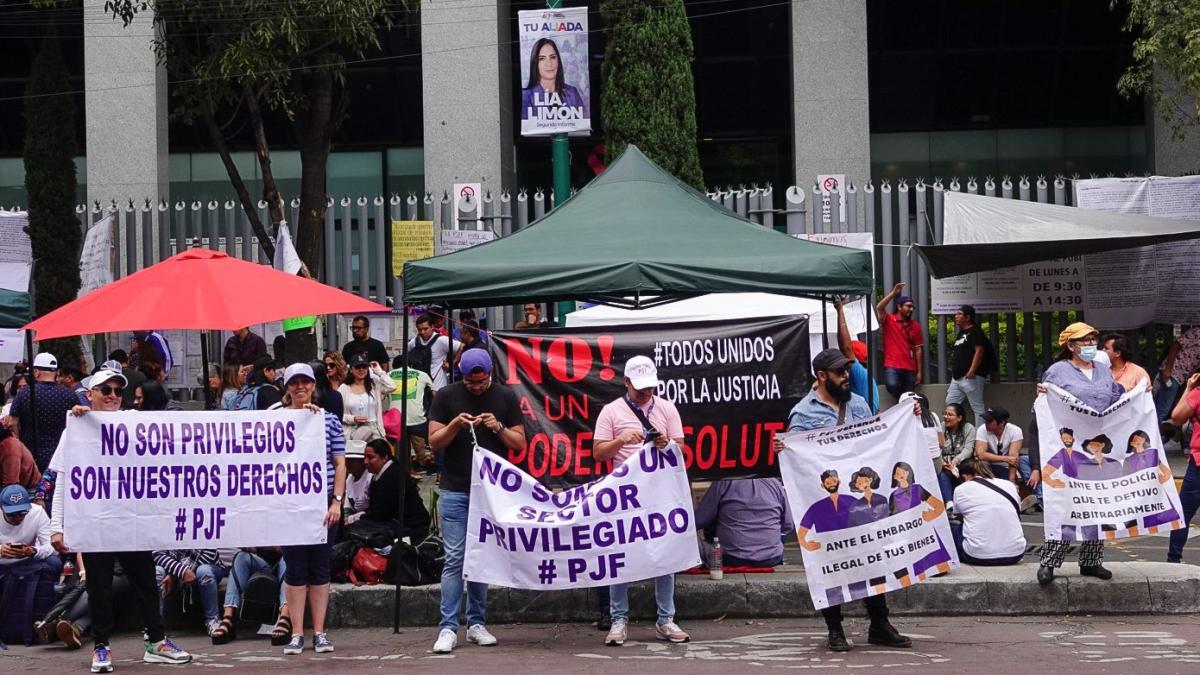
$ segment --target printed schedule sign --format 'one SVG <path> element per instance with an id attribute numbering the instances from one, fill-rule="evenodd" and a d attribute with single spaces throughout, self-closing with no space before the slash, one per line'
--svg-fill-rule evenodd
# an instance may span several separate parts
<path id="1" fill-rule="evenodd" d="M 603 586 L 652 578 L 694 567 L 700 564 L 691 495 L 680 450 L 672 444 L 661 450 L 648 445 L 606 477 L 555 494 L 500 456 L 475 448 L 463 579 L 514 588 L 549 590 Z"/>
<path id="2" fill-rule="evenodd" d="M 71 549 L 92 552 L 197 548 L 226 548 L 324 543 L 328 534 L 322 523 L 327 504 L 324 416 L 303 410 L 227 412 L 93 412 L 81 417 L 70 416 L 50 468 L 59 472 L 56 499 L 64 499 L 64 540 Z"/>
<path id="3" fill-rule="evenodd" d="M 1106 411 L 1094 411 L 1060 388 L 1048 384 L 1048 392 L 1035 401 L 1041 455 L 1046 538 L 1065 541 L 1109 540 L 1165 532 L 1184 527 L 1181 517 L 1183 511 L 1161 441 L 1153 398 L 1143 387 L 1136 387 Z"/>
<path id="4" fill-rule="evenodd" d="M 957 555 L 920 422 L 909 405 L 897 405 L 875 417 L 835 427 L 790 433 L 781 437 L 787 449 L 780 456 L 785 491 L 797 531 L 812 602 L 819 609 L 907 587 L 958 566 Z"/>
<path id="5" fill-rule="evenodd" d="M 680 414 L 686 439 L 682 452 L 689 476 L 696 481 L 721 477 L 778 475 L 771 438 L 783 428 L 788 411 L 808 390 L 810 367 L 807 318 L 797 316 L 746 320 L 493 332 L 489 343 L 498 381 L 512 388 L 520 399 L 529 443 L 525 450 L 511 452 L 507 459 L 545 484 L 583 484 L 610 471 L 612 462 L 597 463 L 590 454 L 595 421 L 604 405 L 626 394 L 622 374 L 627 359 L 639 355 L 651 357 L 658 367 L 659 395 L 674 402 Z"/>

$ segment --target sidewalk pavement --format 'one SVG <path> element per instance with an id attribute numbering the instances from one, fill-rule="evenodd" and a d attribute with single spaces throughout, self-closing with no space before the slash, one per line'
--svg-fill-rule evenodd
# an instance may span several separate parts
<path id="1" fill-rule="evenodd" d="M 1185 614 L 1200 611 L 1200 567 L 1184 564 L 1141 562 L 1106 563 L 1115 576 L 1108 582 L 1078 576 L 1078 568 L 1069 562 L 1061 568 L 1052 586 L 1040 587 L 1036 580 L 1037 564 L 1032 562 L 1008 567 L 963 567 L 949 574 L 887 595 L 889 607 L 896 615 L 1159 614 Z M 728 574 L 720 582 L 701 575 L 676 576 L 676 604 L 679 621 L 727 618 L 786 618 L 815 616 L 803 572 L 798 570 L 763 574 Z M 593 622 L 598 616 L 595 590 L 529 591 L 493 587 L 489 589 L 487 619 L 492 624 L 543 622 Z M 331 627 L 360 627 L 393 625 L 394 595 L 392 586 L 359 587 L 335 585 L 328 613 Z M 440 586 L 400 588 L 401 624 L 408 626 L 436 626 L 439 616 Z M 654 619 L 653 586 L 647 581 L 630 587 L 631 619 Z M 861 602 L 846 607 L 848 615 L 862 614 Z"/>

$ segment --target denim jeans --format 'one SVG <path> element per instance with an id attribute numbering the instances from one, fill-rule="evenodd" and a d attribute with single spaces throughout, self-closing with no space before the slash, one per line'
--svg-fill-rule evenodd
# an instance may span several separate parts
<path id="1" fill-rule="evenodd" d="M 886 390 L 895 398 L 899 399 L 902 394 L 913 391 L 915 388 L 916 371 L 885 367 L 884 370 L 884 382 Z"/>
<path id="2" fill-rule="evenodd" d="M 1183 510 L 1183 528 L 1170 532 L 1170 542 L 1167 558 L 1168 562 L 1181 562 L 1184 548 L 1188 538 L 1190 523 L 1200 506 L 1200 470 L 1197 466 L 1194 458 L 1189 456 L 1186 472 L 1179 492 L 1181 505 Z"/>
<path id="3" fill-rule="evenodd" d="M 272 572 L 271 566 L 260 557 L 247 551 L 239 551 L 233 560 L 223 606 L 236 608 L 240 606 L 242 594 L 242 586 L 255 574 L 262 572 Z M 287 603 L 282 582 L 286 572 L 286 564 L 281 558 L 275 571 L 276 577 L 280 582 L 279 587 L 279 603 L 281 607 Z"/>
<path id="4" fill-rule="evenodd" d="M 945 400 L 946 404 L 967 402 L 973 413 L 977 424 L 980 424 L 980 415 L 985 411 L 984 397 L 985 379 L 979 376 L 970 379 L 962 378 L 952 380 L 947 389 Z"/>
<path id="5" fill-rule="evenodd" d="M 674 595 L 675 581 L 674 574 L 668 574 L 654 578 L 657 610 L 657 624 L 661 625 L 673 621 L 675 613 Z M 619 583 L 610 586 L 610 616 L 613 621 L 629 619 L 628 583 Z"/>
<path id="6" fill-rule="evenodd" d="M 1019 459 L 1018 468 L 1018 475 L 1021 481 L 1026 482 L 1029 480 L 1032 469 L 1028 455 L 1021 455 Z M 1040 504 L 1042 500 L 1042 484 L 1040 480 L 1034 491 Z"/>
<path id="7" fill-rule="evenodd" d="M 195 586 L 204 619 L 207 620 L 220 618 L 219 589 L 219 583 L 225 576 L 226 570 L 219 565 L 201 565 L 196 568 L 195 573 L 196 577 Z M 155 565 L 156 582 L 160 587 L 166 573 L 163 567 Z M 175 583 L 176 592 L 182 592 L 183 580 L 176 578 Z M 164 598 L 159 599 L 160 614 L 164 613 Z"/>
<path id="8" fill-rule="evenodd" d="M 954 476 L 947 470 L 943 469 L 937 473 L 938 481 L 943 501 L 948 502 L 953 500 L 954 484 Z"/>
<path id="9" fill-rule="evenodd" d="M 1153 394 L 1153 398 L 1159 423 L 1170 420 L 1172 410 L 1181 391 L 1179 385 L 1173 378 L 1169 378 L 1165 381 L 1161 379 L 1161 375 L 1155 377 L 1157 388 Z"/>
<path id="10" fill-rule="evenodd" d="M 440 628 L 458 629 L 464 582 L 462 576 L 469 503 L 469 492 L 443 490 L 440 494 L 438 504 L 439 522 L 445 554 L 444 565 L 441 579 Z M 479 582 L 467 582 L 467 625 L 484 624 L 487 604 L 487 585 Z"/>

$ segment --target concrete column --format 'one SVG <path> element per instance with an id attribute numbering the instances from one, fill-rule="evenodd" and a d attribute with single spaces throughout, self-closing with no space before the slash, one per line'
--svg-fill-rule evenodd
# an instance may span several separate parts
<path id="1" fill-rule="evenodd" d="M 1187 134 L 1182 140 L 1175 138 L 1170 124 L 1161 117 L 1159 110 L 1155 109 L 1151 103 L 1146 105 L 1147 169 L 1155 175 L 1176 176 L 1200 173 L 1200 129 L 1193 127 L 1186 130 Z M 1196 110 L 1194 99 L 1188 98 L 1181 103 L 1181 108 L 1185 110 Z"/>
<path id="2" fill-rule="evenodd" d="M 494 195 L 511 186 L 513 178 L 513 97 L 511 69 L 511 14 L 508 0 L 488 4 L 473 0 L 424 0 L 421 4 L 425 187 L 438 198 L 455 183 L 479 182 Z"/>
<path id="3" fill-rule="evenodd" d="M 844 174 L 855 186 L 862 186 L 870 176 L 870 147 L 866 0 L 796 0 L 791 4 L 792 42 L 792 76 L 794 163 L 796 184 L 808 191 L 819 174 Z"/>
<path id="4" fill-rule="evenodd" d="M 152 42 L 155 30 L 149 15 L 141 16 L 127 28 L 104 11 L 105 0 L 84 0 L 84 48 L 87 193 L 89 202 L 134 199 L 136 204 L 146 197 L 154 201 L 169 198 L 167 76 L 165 67 L 158 65 Z"/>

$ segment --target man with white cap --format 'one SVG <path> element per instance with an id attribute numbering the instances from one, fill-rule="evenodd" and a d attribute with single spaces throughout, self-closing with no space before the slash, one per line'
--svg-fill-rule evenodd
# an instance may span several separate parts
<path id="1" fill-rule="evenodd" d="M 73 391 L 57 382 L 58 362 L 53 354 L 44 352 L 36 355 L 33 364 L 33 386 L 21 389 L 14 398 L 10 413 L 17 435 L 33 454 L 40 471 L 45 471 L 56 448 L 65 425 L 66 414 L 80 402 Z M 31 406 L 30 391 L 34 392 L 36 398 Z M 36 445 L 33 439 L 36 431 Z"/>
<path id="2" fill-rule="evenodd" d="M 672 402 L 656 394 L 659 383 L 655 363 L 647 356 L 634 356 L 626 362 L 623 379 L 626 391 L 622 397 L 606 405 L 598 415 L 593 438 L 593 457 L 600 462 L 613 460 L 615 466 L 619 466 L 640 451 L 646 443 L 653 443 L 656 448 L 664 448 L 672 441 L 682 448 L 684 436 L 680 415 Z M 674 622 L 674 574 L 668 574 L 655 578 L 655 595 L 657 607 L 656 636 L 659 640 L 675 643 L 689 642 L 690 636 Z M 628 602 L 628 584 L 615 584 L 610 589 L 610 605 L 611 627 L 604 642 L 610 646 L 621 646 L 627 638 Z"/>
<path id="3" fill-rule="evenodd" d="M 165 636 L 159 603 L 159 591 L 152 552 L 142 551 L 89 553 L 85 551 L 82 558 L 86 569 L 94 645 L 91 672 L 113 672 L 113 662 L 108 643 L 115 619 L 113 588 L 114 565 L 119 562 L 133 590 L 133 596 L 140 609 L 145 633 L 145 650 L 141 659 L 147 663 L 181 664 L 190 662 L 192 657 Z M 69 411 L 76 417 L 92 413 L 106 413 L 119 411 L 128 380 L 119 372 L 102 368 L 83 381 L 91 401 L 91 407 L 77 405 Z M 51 524 L 51 544 L 60 554 L 69 552 L 69 543 L 64 540 L 64 525 L 65 503 L 69 498 L 69 491 L 64 490 L 53 500 Z M 50 461 L 50 469 L 56 473 L 56 484 L 67 485 L 63 475 L 67 468 L 64 453 L 58 450 Z"/>

